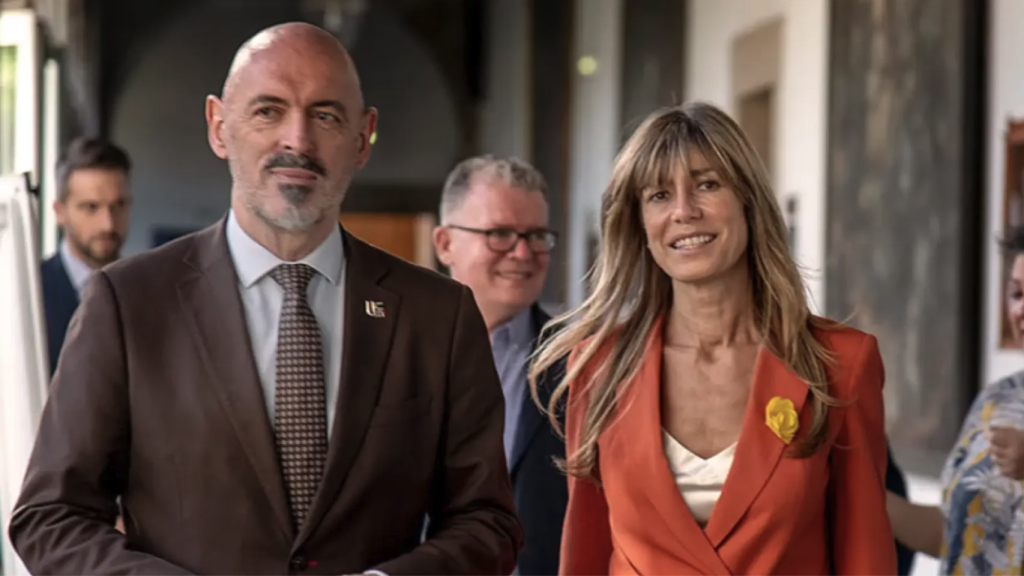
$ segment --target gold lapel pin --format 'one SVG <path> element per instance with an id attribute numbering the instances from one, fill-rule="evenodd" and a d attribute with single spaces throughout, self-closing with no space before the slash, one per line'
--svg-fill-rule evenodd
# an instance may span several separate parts
<path id="1" fill-rule="evenodd" d="M 373 318 L 383 319 L 386 316 L 385 309 L 383 302 L 371 301 L 367 300 L 365 303 L 365 311 L 367 315 Z"/>

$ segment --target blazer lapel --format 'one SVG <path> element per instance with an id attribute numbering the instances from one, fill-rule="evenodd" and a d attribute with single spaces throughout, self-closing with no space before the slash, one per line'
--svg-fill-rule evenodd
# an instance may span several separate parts
<path id="1" fill-rule="evenodd" d="M 801 427 L 809 423 L 801 413 L 809 392 L 808 387 L 785 367 L 782 361 L 762 347 L 757 357 L 751 391 L 733 464 L 705 530 L 713 545 L 719 546 L 745 514 L 770 478 L 788 446 L 766 425 L 765 409 L 770 400 L 776 396 L 791 400 L 797 413 L 801 415 Z"/>
<path id="2" fill-rule="evenodd" d="M 615 442 L 621 446 L 615 452 L 622 455 L 626 470 L 636 471 L 628 474 L 641 483 L 635 489 L 647 498 L 653 517 L 667 526 L 677 542 L 669 548 L 687 556 L 690 563 L 703 567 L 706 574 L 730 574 L 729 570 L 719 557 L 680 494 L 664 453 L 660 409 L 663 336 L 663 320 L 659 320 L 650 336 L 641 367 L 620 405 L 619 412 L 622 416 L 612 427 L 616 436 L 624 436 Z"/>
<path id="3" fill-rule="evenodd" d="M 332 427 L 324 476 L 307 518 L 292 548 L 298 549 L 323 518 L 343 484 L 361 445 L 377 401 L 399 313 L 400 296 L 380 286 L 379 282 L 388 272 L 387 264 L 376 250 L 345 232 L 344 236 L 346 251 L 346 258 L 341 379 L 335 415 Z"/>
<path id="4" fill-rule="evenodd" d="M 177 289 L 189 325 L 203 361 L 211 376 L 212 386 L 263 488 L 278 519 L 278 526 L 283 536 L 290 542 L 294 537 L 287 501 L 272 434 L 238 289 L 238 279 L 228 248 L 225 232 L 225 220 L 207 229 L 195 238 L 196 247 L 185 260 L 195 272 L 179 282 Z"/>

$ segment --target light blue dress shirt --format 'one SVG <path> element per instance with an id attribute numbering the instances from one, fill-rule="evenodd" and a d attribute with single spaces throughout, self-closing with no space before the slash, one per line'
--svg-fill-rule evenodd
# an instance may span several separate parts
<path id="1" fill-rule="evenodd" d="M 532 311 L 528 308 L 494 331 L 492 338 L 492 349 L 496 367 L 501 381 L 505 400 L 505 413 L 504 446 L 507 460 L 510 467 L 512 453 L 524 400 L 528 392 L 528 361 L 531 350 L 533 338 L 531 331 Z"/>
<path id="2" fill-rule="evenodd" d="M 226 234 L 230 254 L 239 279 L 238 287 L 243 305 L 249 335 L 270 422 L 273 427 L 276 381 L 276 355 L 279 321 L 284 299 L 284 290 L 268 275 L 275 267 L 286 263 L 254 240 L 242 229 L 232 211 L 228 218 Z M 344 319 L 344 292 L 345 258 L 340 226 L 335 227 L 324 242 L 299 262 L 307 264 L 317 271 L 308 286 L 308 302 L 320 328 L 324 359 L 327 429 L 330 436 L 340 384 Z"/>
<path id="3" fill-rule="evenodd" d="M 87 282 L 94 270 L 87 264 L 76 256 L 71 250 L 67 239 L 65 237 L 60 244 L 60 254 L 61 260 L 67 274 L 81 301 L 83 291 Z"/>

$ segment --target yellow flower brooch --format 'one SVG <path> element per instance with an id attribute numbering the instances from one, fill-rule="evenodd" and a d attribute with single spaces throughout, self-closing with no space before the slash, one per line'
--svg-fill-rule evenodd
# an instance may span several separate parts
<path id="1" fill-rule="evenodd" d="M 799 417 L 791 400 L 780 397 L 774 397 L 768 403 L 766 407 L 766 425 L 787 445 L 791 443 L 799 428 Z"/>

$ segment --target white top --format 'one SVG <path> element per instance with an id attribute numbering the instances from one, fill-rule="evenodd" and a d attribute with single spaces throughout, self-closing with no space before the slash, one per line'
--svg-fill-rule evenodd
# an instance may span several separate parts
<path id="1" fill-rule="evenodd" d="M 720 494 L 733 462 L 736 446 L 736 442 L 709 459 L 703 459 L 690 451 L 663 429 L 663 441 L 666 458 L 678 489 L 699 525 L 705 528 Z"/>
<path id="2" fill-rule="evenodd" d="M 238 288 L 244 309 L 249 336 L 270 423 L 273 428 L 276 385 L 276 355 L 279 321 L 284 299 L 284 291 L 268 274 L 284 262 L 249 236 L 241 227 L 233 211 L 229 215 L 226 233 L 229 251 L 239 279 Z M 308 302 L 320 328 L 324 359 L 327 432 L 330 436 L 340 384 L 344 318 L 344 282 L 346 265 L 340 226 L 336 226 L 322 244 L 300 261 L 311 266 L 318 272 L 311 280 L 308 289 Z"/>

